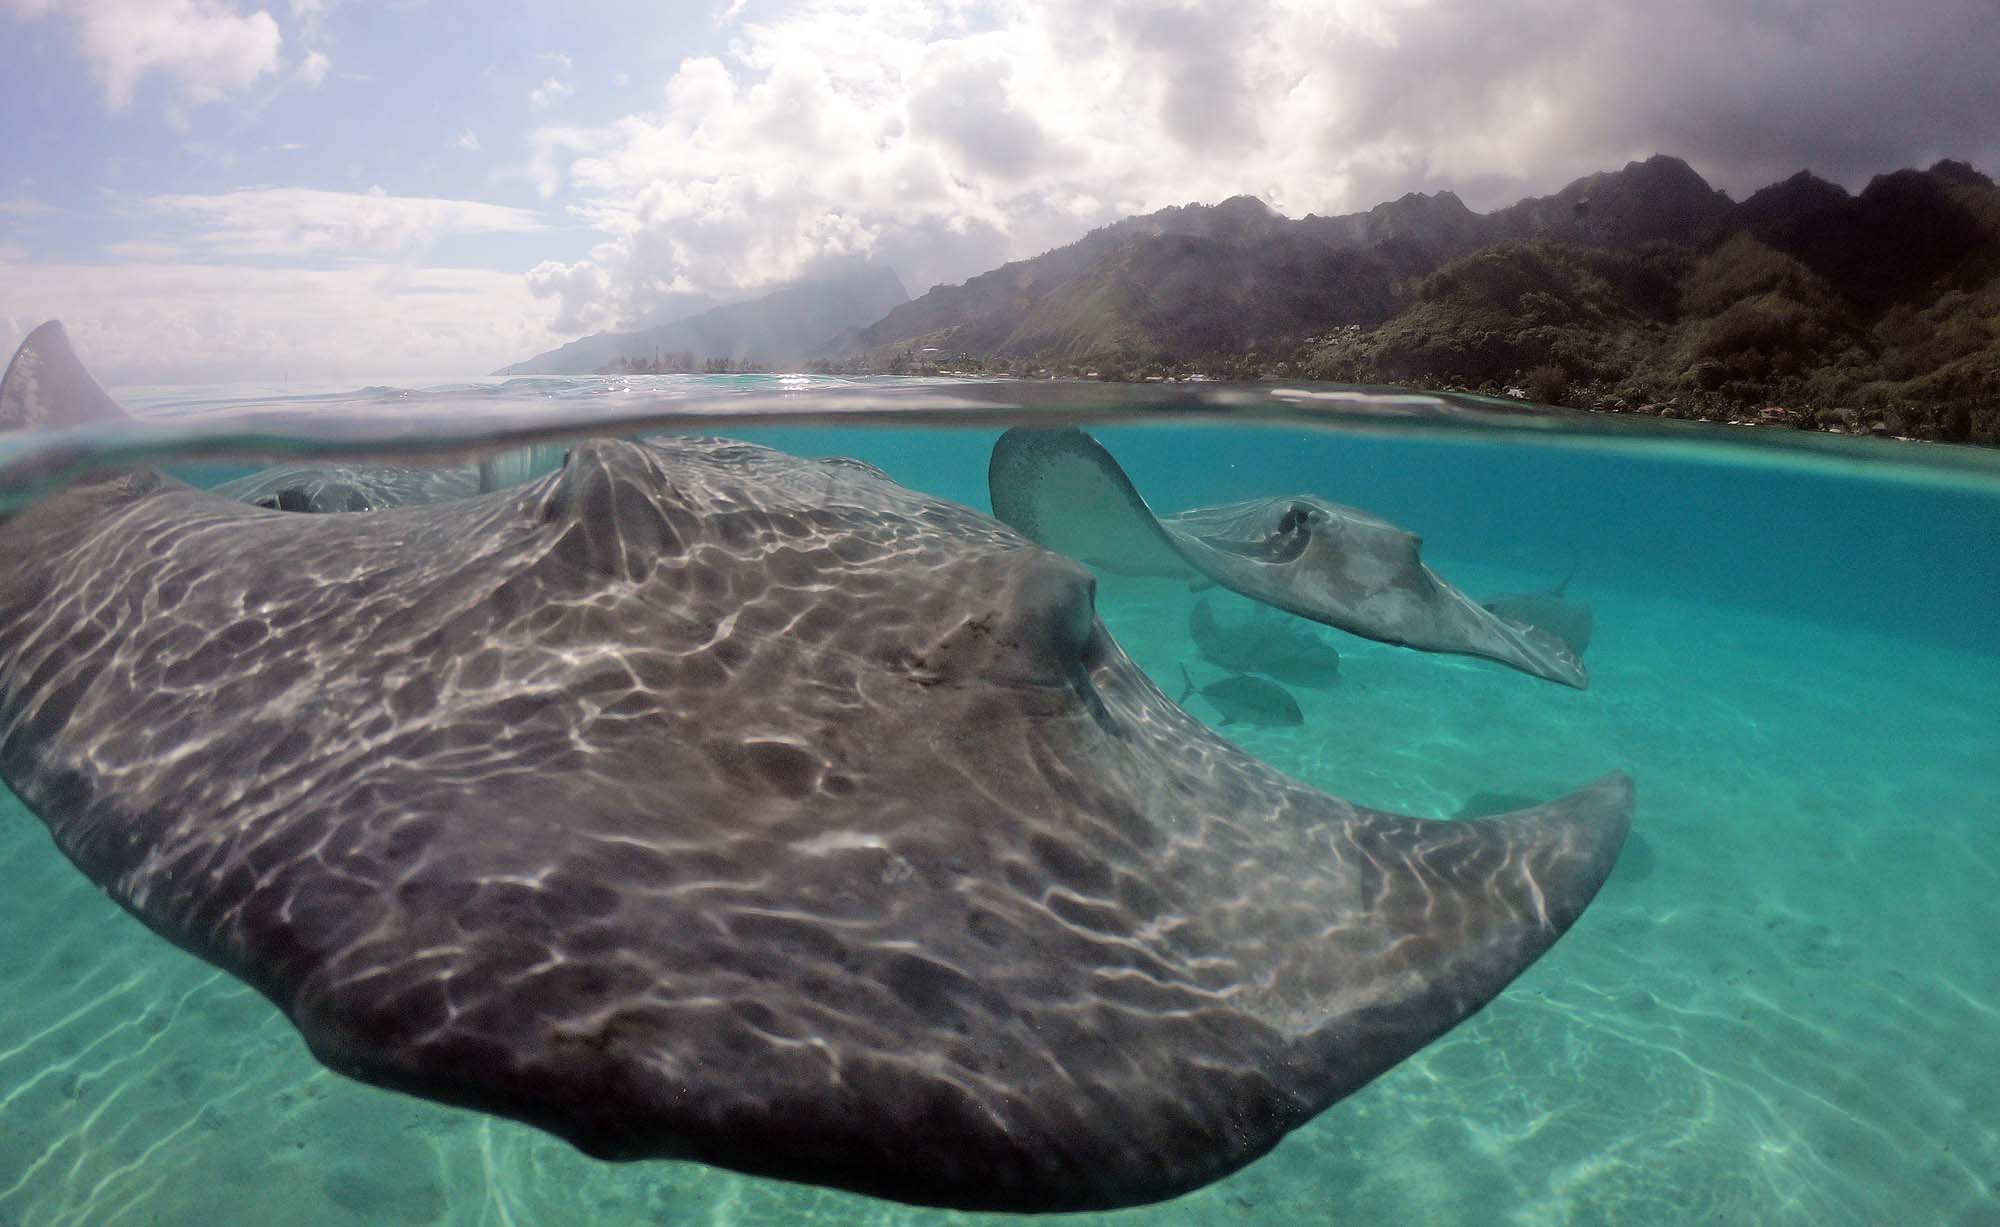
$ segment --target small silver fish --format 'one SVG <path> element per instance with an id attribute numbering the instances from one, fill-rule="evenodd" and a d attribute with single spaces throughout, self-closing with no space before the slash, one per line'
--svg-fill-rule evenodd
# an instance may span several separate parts
<path id="1" fill-rule="evenodd" d="M 1192 682 L 1185 665 L 1181 665 L 1185 687 L 1177 701 L 1183 704 L 1191 694 L 1200 694 L 1222 714 L 1221 725 L 1239 722 L 1262 727 L 1298 726 L 1304 723 L 1303 714 L 1293 697 L 1279 684 L 1245 674 L 1237 674 L 1199 688 Z"/>

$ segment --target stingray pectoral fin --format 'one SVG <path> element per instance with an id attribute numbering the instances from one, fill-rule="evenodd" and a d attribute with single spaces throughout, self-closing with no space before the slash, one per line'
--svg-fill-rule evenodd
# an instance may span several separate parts
<path id="1" fill-rule="evenodd" d="M 1581 689 L 1588 689 L 1588 672 L 1579 655 L 1559 635 L 1546 628 L 1505 616 L 1475 601 L 1439 579 L 1434 603 L 1435 615 L 1429 628 L 1435 633 L 1430 649 L 1458 652 L 1496 661 L 1542 678 Z"/>
<path id="2" fill-rule="evenodd" d="M 1420 650 L 1478 656 L 1548 680 L 1583 689 L 1589 677 L 1579 657 L 1552 633 L 1502 616 L 1472 600 L 1422 562 L 1416 536 L 1349 508 L 1300 495 L 1184 511 L 1164 522 L 1165 531 L 1190 563 L 1242 595 L 1352 634 Z M 1288 534 L 1294 552 L 1277 564 L 1261 560 L 1225 543 L 1254 538 L 1257 524 L 1277 524 L 1295 505 L 1316 505 L 1323 514 L 1304 534 Z"/>
<path id="3" fill-rule="evenodd" d="M 37 429 L 59 430 L 124 419 L 128 416 L 83 367 L 59 321 L 48 321 L 29 332 L 0 380 L 0 430 Z"/>
<path id="4" fill-rule="evenodd" d="M 1358 834 L 1354 845 L 1380 869 L 1376 907 L 1348 932 L 1336 922 L 1320 955 L 1330 999 L 1342 1006 L 1312 1029 L 1306 1043 L 1331 1079 L 1346 1079 L 1337 1094 L 1348 1093 L 1483 1007 L 1573 925 L 1610 875 L 1628 834 L 1634 805 L 1632 781 L 1615 772 L 1571 794 L 1537 807 L 1475 820 L 1442 822 L 1401 819 Z"/>
<path id="5" fill-rule="evenodd" d="M 428 1096 L 526 1119 L 604 1158 L 675 1156 L 927 1204 L 1018 1211 L 1097 1211 L 1168 1199 L 1235 1171 L 1489 1002 L 1575 923 L 1611 871 L 1632 819 L 1631 781 L 1615 774 L 1544 806 L 1473 821 L 1433 821 L 1359 809 L 1294 784 L 1212 819 L 1215 845 L 1099 846 L 1078 830 L 1041 825 L 1007 880 L 912 880 L 882 897 L 897 899 L 892 945 L 869 942 L 870 926 L 817 920 L 800 899 L 726 895 L 698 925 L 679 914 L 649 918 L 666 900 L 618 895 L 614 875 L 557 914 L 571 931 L 547 935 L 545 911 L 577 884 L 555 875 L 544 890 L 481 891 L 427 868 L 397 890 L 394 925 L 365 924 L 285 1002 L 316 1054 L 340 1071 Z M 844 829 L 812 840 L 807 860 L 886 855 Z M 1245 786 L 1273 782 L 1231 751 L 1208 762 Z M 531 807 L 560 799 L 559 780 L 514 787 Z M 455 945 L 418 937 L 462 930 Z"/>
<path id="6" fill-rule="evenodd" d="M 995 517 L 1043 546 L 1116 574 L 1184 577 L 1193 570 L 1115 460 L 1095 439 L 1078 429 L 1015 427 L 1001 435 L 989 461 L 989 495 Z"/>
<path id="7" fill-rule="evenodd" d="M 1563 597 L 1558 591 L 1545 593 L 1524 593 L 1496 596 L 1481 602 L 1483 608 L 1507 620 L 1536 628 L 1553 636 L 1580 659 L 1589 646 L 1594 630 L 1594 618 L 1589 604 Z"/>

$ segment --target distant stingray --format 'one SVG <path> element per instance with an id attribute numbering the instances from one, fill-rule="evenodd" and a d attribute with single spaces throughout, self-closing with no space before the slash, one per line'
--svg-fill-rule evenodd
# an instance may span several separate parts
<path id="1" fill-rule="evenodd" d="M 999 438 L 989 463 L 989 492 L 995 516 L 1044 546 L 1116 573 L 1206 577 L 1245 596 L 1370 639 L 1424 650 L 1477 656 L 1577 688 L 1588 686 L 1580 659 L 1555 635 L 1488 610 L 1445 581 L 1420 560 L 1421 538 L 1366 513 L 1305 494 L 1187 510 L 1164 518 L 1156 517 L 1108 451 L 1081 430 L 1015 427 Z"/>
<path id="2" fill-rule="evenodd" d="M 1152 686 L 1095 618 L 1093 575 L 978 512 L 900 487 L 862 465 L 809 461 L 728 440 L 578 443 L 559 472 L 519 488 L 369 514 L 293 515 L 230 501 L 140 469 L 97 475 L 0 518 L 0 772 L 84 874 L 156 931 L 250 982 L 285 1012 L 328 1067 L 374 1083 L 526 1120 L 607 1158 L 677 1157 L 928 1204 L 1038 1211 L 1115 1207 L 1170 1197 L 1227 1174 L 1480 1008 L 1573 924 L 1613 866 L 1631 818 L 1631 783 L 1616 774 L 1558 800 L 1481 822 L 1433 822 L 1356 807 L 1279 773 L 1218 737 Z M 32 332 L 0 383 L 0 427 L 78 428 L 119 416 L 51 323 Z"/>
<path id="3" fill-rule="evenodd" d="M 1556 637 L 1579 659 L 1585 654 L 1594 632 L 1594 619 L 1590 605 L 1565 595 L 1573 572 L 1553 588 L 1543 592 L 1513 593 L 1496 596 L 1481 603 L 1485 609 L 1510 621 L 1538 628 Z"/>
<path id="4" fill-rule="evenodd" d="M 1302 623 L 1262 606 L 1266 615 L 1231 625 L 1219 621 L 1207 596 L 1198 599 L 1189 616 L 1189 634 L 1199 652 L 1207 661 L 1234 673 L 1259 673 L 1287 684 L 1311 688 L 1327 688 L 1339 682 L 1339 653 Z"/>

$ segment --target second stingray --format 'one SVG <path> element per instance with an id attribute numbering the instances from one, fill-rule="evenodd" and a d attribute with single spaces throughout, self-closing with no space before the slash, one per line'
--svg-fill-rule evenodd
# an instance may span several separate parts
<path id="1" fill-rule="evenodd" d="M 1188 630 L 1198 652 L 1211 663 L 1236 673 L 1258 673 L 1286 684 L 1317 689 L 1331 688 L 1339 681 L 1339 653 L 1321 640 L 1316 632 L 1267 609 L 1249 620 L 1229 624 L 1217 618 L 1208 596 L 1199 597 L 1189 616 Z"/>
<path id="2" fill-rule="evenodd" d="M 989 464 L 989 490 L 994 516 L 1040 544 L 1113 573 L 1189 577 L 1205 580 L 1291 613 L 1370 639 L 1430 651 L 1476 656 L 1581 690 L 1589 679 L 1579 656 L 1555 634 L 1482 606 L 1429 568 L 1420 558 L 1421 537 L 1364 512 L 1304 494 L 1196 508 L 1161 518 L 1153 512 L 1108 450 L 1081 429 L 1015 427 L 998 439 Z"/>

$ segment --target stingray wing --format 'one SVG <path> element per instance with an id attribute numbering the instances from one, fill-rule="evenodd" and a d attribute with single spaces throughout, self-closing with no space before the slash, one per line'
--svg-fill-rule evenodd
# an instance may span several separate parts
<path id="1" fill-rule="evenodd" d="M 1421 562 L 1421 540 L 1412 533 L 1353 509 L 1303 495 L 1195 509 L 1160 522 L 1185 559 L 1226 587 L 1299 615 L 1366 638 L 1425 650 L 1483 657 L 1551 681 L 1584 689 L 1589 680 L 1580 659 L 1554 634 L 1484 608 Z"/>
<path id="2" fill-rule="evenodd" d="M 1508 594 L 1492 597 L 1481 603 L 1485 609 L 1511 622 L 1535 628 L 1559 640 L 1569 651 L 1580 659 L 1588 648 L 1594 632 L 1594 618 L 1591 608 L 1587 603 L 1554 592 Z"/>
<path id="3" fill-rule="evenodd" d="M 1111 455 L 1091 437 L 1074 428 L 1050 429 L 1015 427 L 1002 434 L 989 461 L 989 496 L 995 517 L 1046 548 L 1115 573 L 1131 575 L 1184 576 L 1195 570 Z"/>

